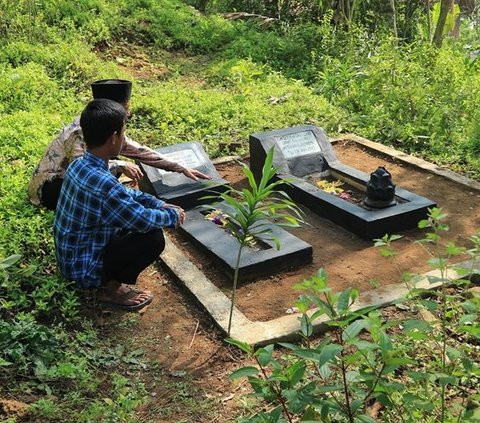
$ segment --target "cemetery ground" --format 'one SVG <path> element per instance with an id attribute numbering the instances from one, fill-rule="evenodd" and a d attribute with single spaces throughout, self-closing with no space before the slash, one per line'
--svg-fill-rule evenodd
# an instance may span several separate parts
<path id="1" fill-rule="evenodd" d="M 144 384 L 143 398 L 147 399 L 137 410 L 136 414 L 140 422 L 229 422 L 241 415 L 250 415 L 256 400 L 246 396 L 251 390 L 246 380 L 229 381 L 229 375 L 238 368 L 251 363 L 238 349 L 223 342 L 226 335 L 219 330 L 212 319 L 183 288 L 160 260 L 140 275 L 139 286 L 152 291 L 155 297 L 151 305 L 139 313 L 127 313 L 103 311 L 91 307 L 91 302 L 85 302 L 83 313 L 96 327 L 100 337 L 112 344 L 112 363 L 123 363 L 114 369 L 128 379 L 140 381 Z M 353 286 L 361 291 L 375 292 L 375 287 L 401 283 L 401 273 L 405 271 L 423 273 L 429 270 L 427 263 L 428 255 L 422 247 L 413 242 L 425 236 L 420 229 L 402 231 L 403 238 L 393 244 L 399 255 L 393 260 L 382 258 L 371 240 L 364 240 L 304 208 L 309 226 L 291 231 L 313 246 L 313 260 L 311 264 L 239 284 L 237 307 L 252 321 L 267 321 L 290 313 L 299 293 L 292 289 L 293 285 L 312 276 L 321 267 L 325 268 L 329 277 L 329 284 L 336 292 Z M 444 236 L 443 241 L 451 241 L 459 245 L 468 246 L 468 237 L 476 232 L 480 226 L 480 191 L 473 186 L 463 185 L 365 148 L 353 141 L 341 140 L 333 144 L 336 154 L 343 163 L 369 174 L 382 164 L 391 172 L 394 181 L 397 185 L 433 200 L 447 213 L 450 229 Z M 231 284 L 211 261 L 196 250 L 176 231 L 168 230 L 169 237 L 187 258 L 207 276 L 216 286 L 229 295 Z M 31 419 L 26 412 L 26 405 L 35 401 L 35 395 L 26 391 L 0 400 L 0 415 L 25 416 L 17 421 L 46 421 Z M 248 163 L 248 157 L 219 163 L 216 167 L 221 176 L 238 188 L 246 183 L 239 162 Z M 385 319 L 418 318 L 415 311 L 389 306 L 382 310 Z M 100 384 L 97 397 L 107 396 L 111 386 Z"/>
<path id="2" fill-rule="evenodd" d="M 140 277 L 139 285 L 152 291 L 155 296 L 154 302 L 139 314 L 94 311 L 95 321 L 101 334 L 109 338 L 118 338 L 133 350 L 144 351 L 139 364 L 133 364 L 126 369 L 126 376 L 143 380 L 148 400 L 137 412 L 141 422 L 230 422 L 240 415 L 247 415 L 254 400 L 244 396 L 251 390 L 245 380 L 231 382 L 228 377 L 231 372 L 248 363 L 246 357 L 236 349 L 222 342 L 225 336 L 200 306 L 182 289 L 160 261 L 158 265 L 149 267 Z M 403 238 L 394 245 L 399 254 L 394 262 L 382 258 L 372 242 L 358 237 L 305 209 L 308 227 L 292 231 L 313 246 L 313 260 L 312 264 L 241 284 L 238 293 L 238 308 L 252 320 L 268 320 L 290 312 L 298 293 L 292 289 L 292 285 L 312 275 L 321 267 L 325 268 L 329 276 L 330 286 L 337 291 L 353 286 L 362 291 L 374 290 L 376 286 L 401 283 L 401 273 L 405 271 L 422 273 L 428 270 L 426 252 L 413 241 L 422 238 L 422 232 L 418 229 L 402 231 Z M 480 191 L 452 181 L 368 150 L 351 141 L 338 141 L 334 147 L 339 159 L 348 165 L 368 173 L 380 165 L 386 165 L 397 185 L 432 199 L 449 215 L 448 221 L 450 228 L 444 239 L 463 245 L 468 245 L 467 240 L 480 226 Z M 212 262 L 193 249 L 187 240 L 170 230 L 169 235 L 190 261 L 224 292 L 229 293 L 230 284 Z M 216 165 L 221 175 L 236 187 L 245 184 L 239 163 L 232 161 Z M 390 306 L 382 310 L 386 319 L 406 318 L 415 312 Z M 248 164 L 248 157 L 240 160 Z"/>

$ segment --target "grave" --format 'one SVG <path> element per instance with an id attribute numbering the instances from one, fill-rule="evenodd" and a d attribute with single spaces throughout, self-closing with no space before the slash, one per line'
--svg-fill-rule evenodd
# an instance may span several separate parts
<path id="1" fill-rule="evenodd" d="M 171 161 L 177 162 L 186 167 L 192 168 L 210 176 L 212 180 L 194 180 L 182 174 L 159 169 L 140 163 L 140 165 L 145 175 L 141 188 L 168 202 L 178 205 L 185 209 L 189 209 L 197 205 L 202 202 L 201 198 L 205 196 L 223 192 L 227 189 L 228 182 L 223 179 L 218 173 L 207 155 L 201 144 L 197 142 L 188 142 L 156 149 L 161 155 Z"/>
<path id="2" fill-rule="evenodd" d="M 258 181 L 261 176 L 262 168 L 267 152 L 273 147 L 275 148 L 273 165 L 277 168 L 277 179 L 286 181 L 284 189 L 292 199 L 308 207 L 313 211 L 365 239 L 379 238 L 386 234 L 391 234 L 417 226 L 418 221 L 426 217 L 428 208 L 437 206 L 433 201 L 396 186 L 394 199 L 388 207 L 379 208 L 371 207 L 365 204 L 356 204 L 319 188 L 310 181 L 331 179 L 339 181 L 366 195 L 367 189 L 370 179 L 369 175 L 342 163 L 337 157 L 323 129 L 310 125 L 295 127 L 254 134 L 249 137 L 250 157 L 250 168 Z"/>
<path id="3" fill-rule="evenodd" d="M 277 238 L 281 246 L 278 251 L 272 241 L 259 240 L 253 245 L 248 245 L 243 248 L 239 269 L 238 279 L 240 282 L 267 275 L 271 275 L 283 270 L 307 264 L 312 261 L 312 246 L 306 242 L 273 224 L 265 224 L 271 230 L 271 234 Z M 221 269 L 229 279 L 233 280 L 239 246 L 238 241 L 221 226 L 208 219 L 200 208 L 187 211 L 187 217 L 184 224 L 179 228 L 194 244 L 202 249 Z M 219 210 L 226 210 L 228 205 L 222 202 L 214 206 Z"/>
<path id="4" fill-rule="evenodd" d="M 220 177 L 213 164 L 200 144 L 196 142 L 190 142 L 157 149 L 160 154 L 170 160 L 198 170 L 212 177 L 210 181 L 200 180 L 196 181 L 174 172 L 169 172 L 141 164 L 146 176 L 147 184 L 141 187 L 168 202 L 176 204 L 187 210 L 185 223 L 178 229 L 189 239 L 219 265 L 229 278 L 233 279 L 238 249 L 238 243 L 235 238 L 221 227 L 207 219 L 201 208 L 194 208 L 209 201 L 203 198 L 225 191 L 228 183 Z M 246 246 L 243 250 L 239 270 L 239 281 L 244 281 L 257 276 L 272 274 L 285 269 L 310 263 L 312 259 L 312 246 L 279 227 L 275 225 L 268 225 L 274 235 L 279 240 L 281 247 L 278 251 L 272 242 L 257 242 L 259 248 L 254 248 Z M 224 204 L 219 204 L 217 208 L 228 207 Z"/>

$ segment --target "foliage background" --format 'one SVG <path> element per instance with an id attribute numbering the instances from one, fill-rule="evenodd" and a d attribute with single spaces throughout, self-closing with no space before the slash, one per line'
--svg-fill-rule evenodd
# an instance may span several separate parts
<path id="1" fill-rule="evenodd" d="M 2 386 L 0 393 L 30 391 L 40 396 L 32 411 L 46 420 L 74 415 L 79 422 L 110 413 L 131 417 L 142 393 L 142 385 L 114 373 L 108 380 L 98 381 L 96 371 L 122 362 L 121 357 L 109 358 L 110 340 L 99 340 L 88 319 L 82 317 L 77 294 L 56 273 L 51 232 L 53 214 L 29 205 L 25 186 L 46 145 L 81 109 L 90 97 L 89 84 L 96 79 L 118 77 L 134 79 L 133 117 L 128 130 L 134 139 L 156 146 L 194 140 L 201 141 L 212 157 L 223 154 L 231 143 L 239 153 L 246 153 L 249 133 L 309 123 L 321 126 L 331 135 L 351 131 L 480 179 L 480 72 L 478 19 L 473 10 L 464 18 L 460 36 L 446 39 L 440 50 L 430 43 L 427 17 L 422 2 L 398 1 L 396 13 L 379 0 L 347 3 L 358 6 L 341 15 L 325 1 L 270 1 L 88 0 L 0 0 L 0 163 L 3 176 L 0 180 L 0 258 L 14 257 L 0 263 L 0 361 Z M 164 73 L 133 74 L 117 59 L 127 56 L 137 46 L 154 66 L 166 68 Z M 104 383 L 111 401 L 93 403 L 89 397 Z M 262 15 L 246 19 L 227 19 L 224 13 L 240 12 Z M 41 397 L 53 394 L 59 401 Z M 395 18 L 396 34 L 391 30 Z M 72 396 L 74 390 L 83 394 Z"/>

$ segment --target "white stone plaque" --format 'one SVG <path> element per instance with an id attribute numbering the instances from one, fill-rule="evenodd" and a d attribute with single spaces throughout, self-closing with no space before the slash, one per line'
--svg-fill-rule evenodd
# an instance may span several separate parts
<path id="1" fill-rule="evenodd" d="M 275 137 L 276 142 L 286 159 L 290 159 L 295 157 L 322 152 L 316 138 L 312 131 L 304 131 Z"/>
<path id="2" fill-rule="evenodd" d="M 178 163 L 183 166 L 190 168 L 194 168 L 202 166 L 202 161 L 198 157 L 194 150 L 190 149 L 184 149 L 186 150 L 181 150 L 168 153 L 160 153 L 163 157 L 171 161 Z M 162 173 L 172 173 L 161 169 L 157 169 Z"/>

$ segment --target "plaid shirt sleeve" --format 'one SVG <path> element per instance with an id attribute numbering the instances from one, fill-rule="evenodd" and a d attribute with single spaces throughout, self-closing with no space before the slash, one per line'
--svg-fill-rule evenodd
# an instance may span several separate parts
<path id="1" fill-rule="evenodd" d="M 109 191 L 104 201 L 104 224 L 141 232 L 145 232 L 164 227 L 175 227 L 179 220 L 179 214 L 177 210 L 172 208 L 160 208 L 164 203 L 149 194 L 137 192 L 132 193 L 133 190 L 126 188 L 121 184 L 115 184 Z"/>
<path id="2" fill-rule="evenodd" d="M 131 195 L 133 199 L 143 205 L 144 207 L 158 209 L 162 208 L 165 202 L 157 198 L 150 194 L 134 189 L 129 188 L 124 186 L 129 195 Z"/>

